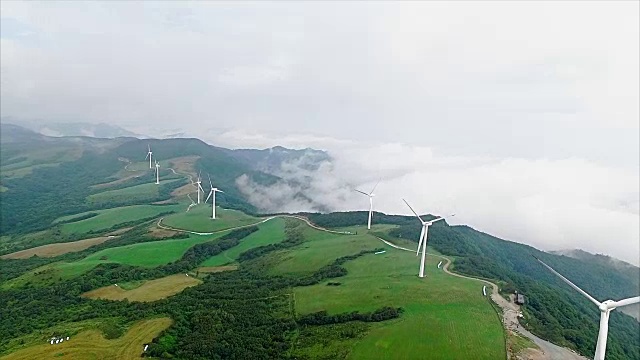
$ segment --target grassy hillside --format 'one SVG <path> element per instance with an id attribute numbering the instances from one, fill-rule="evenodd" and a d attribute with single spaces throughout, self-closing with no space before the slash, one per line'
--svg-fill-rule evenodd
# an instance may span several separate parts
<path id="1" fill-rule="evenodd" d="M 637 296 L 640 291 L 614 268 L 545 253 L 526 245 L 505 241 L 465 226 L 449 226 L 441 221 L 430 228 L 429 245 L 443 254 L 457 257 L 453 268 L 457 271 L 474 276 L 500 280 L 503 284 L 502 290 L 506 292 L 517 290 L 527 296 L 529 302 L 523 307 L 525 325 L 535 334 L 554 343 L 572 348 L 587 356 L 592 356 L 595 349 L 599 316 L 598 310 L 582 297 L 541 266 L 531 255 L 537 256 L 571 279 L 578 285 L 600 299 L 617 298 Z M 611 314 L 607 359 L 640 359 L 640 326 L 633 318 L 616 311 Z M 379 235 L 391 238 L 409 239 L 413 241 L 420 236 L 420 224 L 408 217 L 391 216 L 375 213 L 376 222 L 399 225 L 387 234 L 381 233 Z M 310 214 L 312 220 L 325 226 L 343 227 L 349 225 L 366 223 L 366 212 L 350 212 L 324 215 Z"/>
<path id="2" fill-rule="evenodd" d="M 262 224 L 258 225 L 260 231 L 252 234 L 245 238 L 240 244 L 225 251 L 206 260 L 201 266 L 208 267 L 213 267 L 235 262 L 240 254 L 252 248 L 280 242 L 284 239 L 284 219 L 277 218 L 268 221 Z"/>
<path id="3" fill-rule="evenodd" d="M 168 318 L 157 318 L 141 321 L 136 324 L 121 337 L 116 339 L 107 340 L 102 333 L 96 330 L 88 330 L 75 335 L 68 341 L 52 345 L 43 339 L 42 344 L 31 346 L 2 358 L 8 360 L 56 359 L 135 359 L 140 358 L 144 345 L 149 342 L 162 331 L 168 327 L 172 321 Z"/>

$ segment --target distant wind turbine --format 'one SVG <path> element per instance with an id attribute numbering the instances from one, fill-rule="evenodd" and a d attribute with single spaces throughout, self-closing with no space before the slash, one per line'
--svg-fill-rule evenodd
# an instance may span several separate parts
<path id="1" fill-rule="evenodd" d="M 426 255 L 427 243 L 428 229 L 432 224 L 436 222 L 444 219 L 443 217 L 439 217 L 433 220 L 429 221 L 424 221 L 415 211 L 408 203 L 407 201 L 403 199 L 405 203 L 411 210 L 420 221 L 422 224 L 422 228 L 420 237 L 417 251 L 416 256 L 420 253 L 420 249 L 422 248 L 422 253 L 420 265 L 419 277 L 424 278 L 424 271 Z M 454 216 L 455 214 L 450 215 Z"/>
<path id="2" fill-rule="evenodd" d="M 218 192 L 224 193 L 224 192 L 218 189 L 213 187 L 209 174 L 208 175 L 208 176 L 210 184 L 210 190 L 209 194 L 206 199 L 205 204 L 211 196 L 212 200 L 212 219 L 216 219 L 216 212 L 215 193 Z"/>
<path id="3" fill-rule="evenodd" d="M 202 191 L 203 195 L 205 192 L 201 185 L 200 172 L 198 175 L 197 181 L 195 182 L 197 190 L 197 204 L 200 204 L 200 191 Z"/>
<path id="4" fill-rule="evenodd" d="M 534 256 L 540 263 L 560 278 L 574 289 L 594 303 L 600 310 L 601 314 L 597 341 L 594 360 L 605 360 L 606 345 L 607 341 L 609 316 L 610 312 L 616 308 L 638 303 L 640 302 L 640 296 L 631 298 L 624 299 L 619 301 L 607 300 L 600 303 L 587 293 L 581 289 L 541 260 Z"/>
<path id="5" fill-rule="evenodd" d="M 156 184 L 160 184 L 159 181 L 159 170 L 160 166 L 158 162 L 156 161 L 155 160 L 155 164 L 156 180 Z"/>
<path id="6" fill-rule="evenodd" d="M 360 193 L 369 197 L 370 205 L 370 207 L 368 217 L 368 230 L 370 230 L 371 226 L 372 215 L 373 207 L 373 197 L 376 195 L 372 192 L 374 192 L 376 188 L 379 183 L 379 181 L 378 181 L 372 190 L 368 193 L 355 189 L 354 190 L 359 193 Z"/>
<path id="7" fill-rule="evenodd" d="M 148 145 L 148 152 L 145 158 L 146 160 L 148 157 L 149 161 L 149 168 L 152 169 L 152 152 L 150 148 L 150 145 Z"/>

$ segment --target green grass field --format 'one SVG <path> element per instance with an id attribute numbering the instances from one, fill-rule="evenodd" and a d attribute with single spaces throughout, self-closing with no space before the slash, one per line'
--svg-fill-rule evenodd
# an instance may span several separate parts
<path id="1" fill-rule="evenodd" d="M 278 255 L 285 261 L 275 265 L 275 271 L 288 273 L 314 270 L 340 256 L 357 253 L 361 250 L 384 247 L 387 253 L 376 255 L 366 255 L 343 265 L 349 271 L 346 276 L 328 280 L 314 286 L 294 288 L 296 312 L 302 314 L 325 310 L 332 314 L 355 311 L 372 311 L 383 306 L 403 307 L 404 312 L 399 319 L 372 324 L 368 333 L 363 337 L 343 344 L 350 359 L 460 359 L 472 354 L 473 359 L 502 359 L 506 357 L 502 326 L 499 319 L 487 298 L 482 296 L 482 284 L 478 281 L 454 277 L 437 268 L 440 258 L 427 256 L 427 277 L 423 279 L 417 277 L 419 263 L 415 253 L 393 249 L 369 235 L 346 236 L 334 235 L 306 229 L 307 241 L 295 250 Z M 326 286 L 328 281 L 341 282 L 341 286 Z"/>
<path id="2" fill-rule="evenodd" d="M 155 199 L 159 194 L 159 186 L 153 182 L 151 183 L 142 184 L 115 190 L 110 190 L 94 194 L 87 197 L 87 201 L 91 203 L 96 204 L 107 202 L 120 202 L 134 199 L 138 201 L 151 200 Z M 179 181 L 179 179 L 169 180 L 162 182 L 164 184 Z"/>
<path id="3" fill-rule="evenodd" d="M 276 257 L 278 259 L 270 261 L 275 264 L 271 269 L 272 274 L 297 274 L 310 272 L 314 271 L 340 257 L 357 253 L 362 250 L 369 249 L 369 250 L 387 246 L 379 241 L 371 241 L 372 237 L 364 233 L 358 228 L 345 228 L 345 231 L 350 231 L 355 232 L 359 230 L 358 235 L 345 235 L 333 234 L 316 230 L 304 225 L 304 229 L 305 243 L 297 247 L 275 253 L 272 257 Z"/>
<path id="4" fill-rule="evenodd" d="M 90 211 L 100 214 L 91 218 L 61 225 L 62 231 L 69 234 L 74 233 L 86 233 L 90 231 L 98 231 L 110 228 L 119 224 L 155 216 L 161 213 L 171 211 L 184 211 L 184 204 L 175 204 L 171 205 L 137 205 L 94 211 Z M 55 223 L 75 218 L 85 213 L 62 217 L 53 222 Z"/>
<path id="5" fill-rule="evenodd" d="M 153 267 L 169 263 L 179 259 L 189 248 L 199 243 L 210 241 L 223 236 L 224 232 L 209 236 L 195 236 L 185 239 L 163 240 L 110 248 L 94 253 L 83 259 L 75 262 L 60 262 L 49 264 L 35 269 L 2 284 L 3 289 L 22 286 L 28 283 L 46 285 L 61 280 L 69 279 L 80 275 L 103 263 L 116 263 L 144 267 Z"/>
<path id="6" fill-rule="evenodd" d="M 237 210 L 223 209 L 219 207 L 216 208 L 216 220 L 211 219 L 211 213 L 212 211 L 210 203 L 207 204 L 202 203 L 191 208 L 189 212 L 184 211 L 164 217 L 163 224 L 171 227 L 199 232 L 212 232 L 239 226 L 248 225 L 259 222 L 260 219 L 249 216 Z"/>
<path id="7" fill-rule="evenodd" d="M 241 253 L 252 248 L 280 242 L 284 239 L 284 220 L 280 218 L 276 218 L 259 225 L 260 230 L 241 240 L 240 244 L 226 251 L 208 259 L 200 265 L 207 267 L 224 265 L 235 261 Z"/>

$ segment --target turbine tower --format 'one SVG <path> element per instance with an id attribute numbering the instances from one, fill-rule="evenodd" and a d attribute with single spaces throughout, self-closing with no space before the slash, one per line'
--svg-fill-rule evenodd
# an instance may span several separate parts
<path id="1" fill-rule="evenodd" d="M 152 152 L 150 148 L 150 145 L 148 145 L 148 152 L 145 158 L 145 161 L 148 157 L 149 161 L 149 168 L 152 169 Z"/>
<path id="2" fill-rule="evenodd" d="M 372 215 L 373 209 L 373 197 L 375 196 L 374 191 L 379 183 L 379 181 L 378 181 L 372 190 L 368 193 L 355 189 L 354 190 L 359 193 L 360 193 L 369 197 L 370 205 L 370 209 L 369 209 L 367 229 L 370 230 L 371 226 Z"/>
<path id="3" fill-rule="evenodd" d="M 600 303 L 587 293 L 581 289 L 541 260 L 534 256 L 540 263 L 581 294 L 585 296 L 599 308 L 601 313 L 598 336 L 595 353 L 594 360 L 605 360 L 606 345 L 607 341 L 609 316 L 610 312 L 616 308 L 628 305 L 635 304 L 640 302 L 640 296 L 624 299 L 619 301 L 607 300 Z"/>
<path id="4" fill-rule="evenodd" d="M 200 204 L 200 192 L 201 190 L 204 195 L 204 193 L 205 192 L 201 185 L 200 173 L 199 175 L 198 173 L 198 177 L 196 182 L 195 182 L 197 190 L 197 204 Z"/>
<path id="5" fill-rule="evenodd" d="M 416 256 L 418 256 L 422 247 L 422 253 L 420 265 L 419 277 L 422 278 L 424 277 L 424 270 L 425 264 L 427 243 L 428 229 L 432 224 L 436 222 L 444 219 L 443 217 L 439 217 L 433 220 L 429 221 L 424 221 L 414 210 L 408 203 L 407 201 L 403 199 L 405 203 L 411 210 L 420 221 L 422 224 L 422 228 L 417 251 Z M 454 216 L 455 214 L 450 215 Z"/>
<path id="6" fill-rule="evenodd" d="M 225 193 L 224 192 L 218 189 L 213 187 L 211 180 L 209 174 L 208 176 L 210 184 L 210 191 L 205 201 L 205 204 L 208 200 L 210 196 L 212 199 L 212 219 L 216 219 L 216 215 L 215 194 L 217 192 Z"/>
<path id="7" fill-rule="evenodd" d="M 155 160 L 155 164 L 156 180 L 156 184 L 160 184 L 159 181 L 159 170 L 160 166 L 158 162 L 156 161 Z"/>

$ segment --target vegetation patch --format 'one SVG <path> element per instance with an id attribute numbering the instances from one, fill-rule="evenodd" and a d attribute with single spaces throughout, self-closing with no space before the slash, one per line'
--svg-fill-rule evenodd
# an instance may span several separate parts
<path id="1" fill-rule="evenodd" d="M 90 291 L 81 295 L 84 297 L 94 299 L 117 300 L 122 300 L 126 299 L 133 302 L 146 302 L 159 300 L 176 294 L 188 287 L 199 285 L 202 281 L 182 273 L 153 280 L 149 280 L 130 290 L 126 290 L 121 284 L 117 286 L 115 284 Z"/>
<path id="2" fill-rule="evenodd" d="M 230 271 L 237 270 L 239 266 L 235 265 L 224 265 L 226 266 L 221 266 L 201 267 L 197 268 L 198 273 L 216 273 L 226 271 Z"/>

